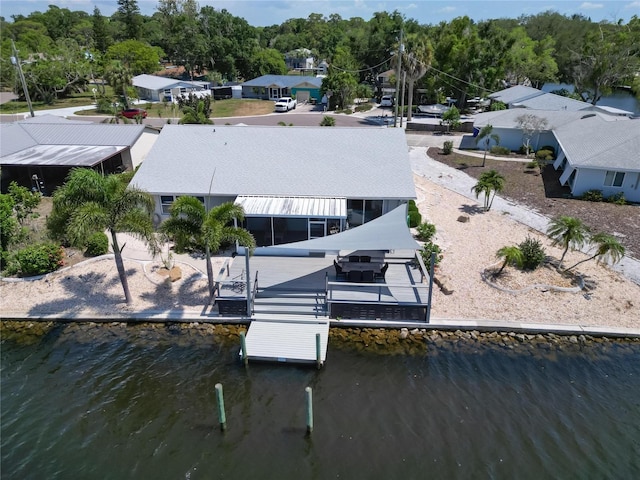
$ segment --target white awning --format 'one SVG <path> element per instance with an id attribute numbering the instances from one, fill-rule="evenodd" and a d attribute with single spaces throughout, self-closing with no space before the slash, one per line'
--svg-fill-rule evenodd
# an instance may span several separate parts
<path id="1" fill-rule="evenodd" d="M 302 217 L 325 218 L 347 218 L 347 203 L 345 198 L 290 197 L 268 196 L 238 196 L 235 201 L 235 204 L 242 206 L 246 216 L 258 217 Z"/>

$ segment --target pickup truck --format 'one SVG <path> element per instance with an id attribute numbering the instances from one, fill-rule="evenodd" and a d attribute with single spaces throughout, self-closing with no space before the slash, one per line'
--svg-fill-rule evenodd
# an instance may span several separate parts
<path id="1" fill-rule="evenodd" d="M 297 104 L 296 100 L 290 97 L 280 97 L 275 103 L 275 112 L 286 112 L 295 109 Z"/>

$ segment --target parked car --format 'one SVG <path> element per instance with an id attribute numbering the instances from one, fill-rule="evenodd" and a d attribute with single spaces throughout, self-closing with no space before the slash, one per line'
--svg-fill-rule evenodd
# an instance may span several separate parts
<path id="1" fill-rule="evenodd" d="M 121 115 L 126 118 L 131 119 L 133 119 L 137 117 L 146 118 L 147 116 L 147 111 L 143 109 L 137 108 L 129 108 L 131 109 L 126 109 L 121 111 Z"/>
<path id="2" fill-rule="evenodd" d="M 286 112 L 295 109 L 297 104 L 296 100 L 290 97 L 283 97 L 278 99 L 275 103 L 275 112 Z"/>
<path id="3" fill-rule="evenodd" d="M 386 95 L 381 97 L 380 106 L 383 107 L 392 107 L 394 104 L 394 99 L 392 96 Z"/>

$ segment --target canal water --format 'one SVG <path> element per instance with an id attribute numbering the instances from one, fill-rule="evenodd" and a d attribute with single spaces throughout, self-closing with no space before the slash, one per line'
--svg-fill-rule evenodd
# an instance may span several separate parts
<path id="1" fill-rule="evenodd" d="M 631 112 L 636 115 L 640 115 L 640 100 L 633 95 L 630 90 L 616 89 L 611 94 L 603 96 L 597 103 L 598 106 L 607 106 Z M 572 84 L 547 83 L 540 89 L 545 92 L 551 92 L 555 90 L 565 89 L 572 92 L 576 89 Z"/>
<path id="2" fill-rule="evenodd" d="M 578 346 L 565 352 L 533 347 L 518 354 L 506 348 L 476 346 L 462 352 L 445 344 L 414 355 L 379 355 L 334 342 L 329 347 L 327 363 L 322 370 L 285 365 L 252 364 L 246 369 L 238 360 L 238 346 L 169 330 L 160 338 L 146 339 L 127 326 L 115 332 L 105 326 L 101 333 L 71 334 L 68 328 L 56 328 L 44 336 L 29 340 L 4 334 L 1 346 L 1 479 L 331 479 L 558 479 L 640 479 L 640 345 L 625 342 Z M 225 433 L 219 428 L 214 385 L 223 383 L 228 427 Z M 307 438 L 304 388 L 313 387 L 315 431 Z"/>

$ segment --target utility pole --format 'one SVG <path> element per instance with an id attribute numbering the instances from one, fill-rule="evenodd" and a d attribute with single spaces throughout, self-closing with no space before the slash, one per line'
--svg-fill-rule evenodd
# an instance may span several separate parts
<path id="1" fill-rule="evenodd" d="M 404 49 L 403 40 L 403 31 L 401 28 L 400 33 L 399 46 L 397 54 L 398 59 L 397 63 L 396 82 L 396 89 L 394 113 L 394 127 L 397 127 L 398 110 L 400 87 L 401 60 Z"/>
<path id="2" fill-rule="evenodd" d="M 11 57 L 11 62 L 17 66 L 26 101 L 27 101 L 31 117 L 35 117 L 32 105 L 26 82 L 22 68 L 21 63 L 18 56 L 18 52 L 16 48 L 13 40 L 11 40 L 13 52 L 13 57 Z"/>

